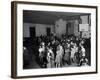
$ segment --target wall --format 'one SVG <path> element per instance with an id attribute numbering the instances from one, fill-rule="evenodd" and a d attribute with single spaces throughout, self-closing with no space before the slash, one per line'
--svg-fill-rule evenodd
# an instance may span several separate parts
<path id="1" fill-rule="evenodd" d="M 30 23 L 24 23 L 23 26 L 23 30 L 24 34 L 23 32 L 23 37 L 30 37 L 30 35 L 29 28 L 37 25 Z"/>
<path id="2" fill-rule="evenodd" d="M 28 23 L 24 23 L 23 26 L 24 27 L 23 30 L 24 32 L 23 37 L 30 37 L 30 27 L 35 27 L 36 31 L 36 36 L 46 35 L 46 28 L 50 28 L 52 33 L 53 31 L 54 33 L 54 25 L 41 24 Z"/>
<path id="3" fill-rule="evenodd" d="M 54 25 L 41 24 L 36 24 L 36 36 L 41 36 L 41 33 L 43 35 L 47 35 L 46 28 L 50 28 L 51 29 L 51 33 L 54 32 Z"/>
<path id="4" fill-rule="evenodd" d="M 74 20 L 68 20 L 67 23 L 68 31 L 68 35 L 73 35 L 74 33 L 75 28 L 74 24 Z"/>
<path id="5" fill-rule="evenodd" d="M 83 16 L 79 16 L 82 22 L 83 23 L 79 23 L 79 19 L 78 16 L 74 17 L 73 20 L 67 20 L 67 24 L 70 23 L 72 24 L 68 27 L 67 25 L 68 29 L 68 35 L 74 34 L 72 35 L 79 36 L 80 35 L 79 28 L 79 24 L 88 24 L 90 23 L 90 19 L 91 17 L 90 15 L 88 19 L 88 15 L 81 15 Z M 85 32 L 86 31 L 82 32 L 82 37 L 87 38 L 91 37 L 90 36 L 91 31 L 90 33 L 91 26 L 89 25 L 89 31 Z"/>
<path id="6" fill-rule="evenodd" d="M 11 71 L 11 0 L 0 0 L 0 80 L 100 80 L 100 54 L 98 54 L 98 69 L 99 67 L 98 72 L 98 74 L 95 74 L 81 75 L 66 76 L 52 77 L 39 78 L 35 78 L 33 79 L 34 78 L 18 79 L 12 79 L 10 78 L 11 74 L 10 75 Z M 98 19 L 99 21 L 97 22 L 100 22 L 100 0 L 30 0 L 28 1 L 47 2 L 56 3 L 71 4 L 86 5 L 94 5 L 99 6 L 98 9 L 99 10 L 98 13 Z M 100 48 L 100 36 L 98 36 L 98 48 Z M 98 27 L 98 35 L 100 35 L 100 27 Z M 98 49 L 98 53 L 100 53 L 100 49 Z M 23 1 L 27 1 L 29 0 L 25 0 Z M 100 26 L 100 24 L 97 25 Z"/>
<path id="7" fill-rule="evenodd" d="M 79 21 L 77 20 L 75 20 L 74 25 L 74 34 L 75 36 L 79 36 L 80 35 L 79 28 Z"/>
<path id="8" fill-rule="evenodd" d="M 64 19 L 60 19 L 56 21 L 55 24 L 55 32 L 58 36 L 62 36 L 61 35 L 66 33 L 66 21 L 62 20 Z"/>
<path id="9" fill-rule="evenodd" d="M 77 19 L 72 19 L 74 20 L 67 20 L 68 34 L 68 35 L 72 35 L 79 36 L 79 31 L 78 29 L 79 25 L 78 27 L 79 23 Z M 69 27 L 68 25 L 69 23 L 70 25 Z"/>
<path id="10" fill-rule="evenodd" d="M 86 16 L 80 16 L 81 20 L 82 20 L 82 24 L 88 24 L 88 15 L 84 15 Z"/>
<path id="11" fill-rule="evenodd" d="M 68 28 L 68 35 L 72 35 L 72 34 L 76 36 L 80 36 L 78 35 L 80 34 L 78 29 L 79 25 L 79 23 L 78 19 L 75 18 L 74 20 L 68 20 L 66 21 L 62 19 L 57 19 L 59 20 L 55 21 L 55 25 L 41 24 L 28 23 L 24 23 L 23 25 L 24 29 L 23 27 L 24 33 L 23 37 L 30 37 L 30 27 L 35 27 L 36 31 L 36 36 L 46 35 L 46 29 L 48 26 L 51 30 L 51 32 L 55 32 L 56 34 L 57 36 L 61 36 L 61 35 L 66 33 L 66 25 Z M 88 24 L 88 16 L 87 15 L 85 16 L 80 16 L 81 20 L 82 20 L 82 24 Z M 87 32 L 82 32 L 82 36 L 86 35 L 86 37 L 89 37 L 89 31 Z M 68 25 L 66 24 L 70 23 L 70 24 L 69 28 Z M 55 31 L 54 30 L 55 28 Z"/>
<path id="12" fill-rule="evenodd" d="M 86 15 L 84 16 L 80 16 L 81 20 L 82 20 L 82 24 L 89 24 L 91 16 Z M 82 33 L 82 37 L 85 38 L 90 38 L 91 37 L 91 33 L 90 35 L 91 31 L 90 33 L 91 28 L 90 24 L 88 29 L 90 30 L 86 31 L 83 31 Z M 88 19 L 88 17 L 89 17 L 89 18 Z"/>

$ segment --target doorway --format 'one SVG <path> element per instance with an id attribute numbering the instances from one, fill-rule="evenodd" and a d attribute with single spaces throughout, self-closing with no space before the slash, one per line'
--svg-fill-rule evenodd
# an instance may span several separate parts
<path id="1" fill-rule="evenodd" d="M 30 27 L 30 38 L 32 38 L 36 37 L 36 34 L 35 27 Z"/>
<path id="2" fill-rule="evenodd" d="M 50 36 L 51 32 L 51 29 L 50 28 L 46 28 L 47 36 Z"/>
<path id="3" fill-rule="evenodd" d="M 66 24 L 66 36 L 68 36 L 68 24 Z"/>

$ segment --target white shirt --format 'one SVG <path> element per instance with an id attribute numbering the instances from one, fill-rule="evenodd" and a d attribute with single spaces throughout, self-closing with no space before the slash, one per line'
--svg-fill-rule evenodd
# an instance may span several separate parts
<path id="1" fill-rule="evenodd" d="M 82 56 L 85 56 L 85 48 L 82 47 Z"/>

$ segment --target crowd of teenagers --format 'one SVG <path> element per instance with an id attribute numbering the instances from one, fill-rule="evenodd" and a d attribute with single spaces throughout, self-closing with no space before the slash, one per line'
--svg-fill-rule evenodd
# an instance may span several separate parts
<path id="1" fill-rule="evenodd" d="M 86 41 L 84 38 L 78 37 L 72 36 L 74 35 L 70 36 L 62 35 L 61 37 L 57 37 L 57 36 L 53 34 L 49 36 L 40 36 L 38 39 L 38 44 L 39 42 L 38 49 L 40 63 L 42 64 L 42 67 L 48 68 L 52 68 L 63 67 L 67 65 L 68 66 L 74 65 L 75 66 L 79 66 L 88 65 L 88 60 L 86 56 L 86 47 L 85 49 L 84 45 Z"/>

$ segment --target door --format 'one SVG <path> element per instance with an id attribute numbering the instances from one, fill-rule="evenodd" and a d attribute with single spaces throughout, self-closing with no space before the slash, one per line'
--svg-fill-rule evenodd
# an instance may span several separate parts
<path id="1" fill-rule="evenodd" d="M 66 36 L 68 36 L 68 24 L 66 24 Z"/>
<path id="2" fill-rule="evenodd" d="M 47 36 L 50 36 L 51 32 L 51 29 L 50 28 L 46 28 Z"/>
<path id="3" fill-rule="evenodd" d="M 36 34 L 35 27 L 30 27 L 30 37 L 32 38 L 36 37 Z"/>
<path id="4" fill-rule="evenodd" d="M 69 22 L 68 21 L 67 26 L 66 30 L 67 28 L 66 33 L 67 35 L 71 35 L 72 34 L 71 31 L 72 33 L 71 28 L 71 23 Z"/>

